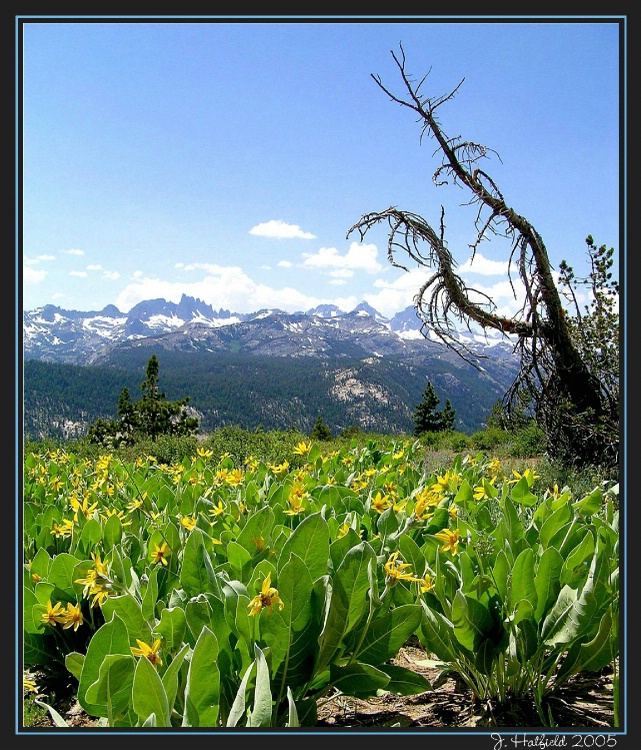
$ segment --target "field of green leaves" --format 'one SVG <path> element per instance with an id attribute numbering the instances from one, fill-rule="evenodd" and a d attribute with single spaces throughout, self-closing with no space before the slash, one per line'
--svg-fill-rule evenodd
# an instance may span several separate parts
<path id="1" fill-rule="evenodd" d="M 330 693 L 365 698 L 386 692 L 408 696 L 432 691 L 427 678 L 392 661 L 412 637 L 438 662 L 458 674 L 477 699 L 503 703 L 529 695 L 544 726 L 556 726 L 546 699 L 574 676 L 612 667 L 615 725 L 618 713 L 618 485 L 604 482 L 578 494 L 572 487 L 544 484 L 533 467 L 509 468 L 504 460 L 484 454 L 455 454 L 444 466 L 432 467 L 418 441 L 400 439 L 353 441 L 334 446 L 301 439 L 276 460 L 261 455 L 215 454 L 205 443 L 180 460 L 165 463 L 152 453 L 130 460 L 114 452 L 90 458 L 60 448 L 24 453 L 24 587 L 23 606 L 25 690 L 37 691 L 59 679 L 73 681 L 80 707 L 102 727 L 313 727 L 318 722 L 318 702 Z M 64 726 L 64 719 L 49 705 L 52 720 Z"/>

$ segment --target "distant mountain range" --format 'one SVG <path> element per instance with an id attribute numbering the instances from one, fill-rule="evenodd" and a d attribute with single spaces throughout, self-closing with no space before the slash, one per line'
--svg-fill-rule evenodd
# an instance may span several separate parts
<path id="1" fill-rule="evenodd" d="M 233 422 L 248 427 L 309 429 L 320 412 L 334 431 L 353 425 L 379 432 L 412 432 L 412 416 L 429 378 L 442 402 L 449 397 L 457 413 L 455 428 L 469 432 L 481 428 L 488 413 L 512 382 L 518 367 L 512 343 L 498 333 L 494 338 L 461 333 L 462 342 L 481 357 L 479 371 L 439 341 L 422 335 L 414 306 L 387 318 L 364 302 L 348 313 L 328 304 L 303 312 L 289 313 L 275 309 L 246 314 L 214 309 L 204 302 L 184 295 L 178 304 L 161 299 L 143 301 L 124 314 L 112 305 L 93 312 L 68 311 L 50 304 L 23 314 L 24 391 L 25 433 L 43 436 L 68 432 L 80 433 L 99 416 L 114 417 L 119 390 L 126 385 L 135 399 L 148 358 L 155 353 L 159 359 L 161 384 L 170 399 L 190 395 L 190 403 L 200 417 L 202 430 Z M 77 374 L 70 383 L 95 377 L 104 385 L 113 377 L 114 400 L 99 407 L 90 384 L 86 386 L 87 404 L 79 404 L 77 393 L 61 385 L 67 379 L 58 377 L 68 367 Z M 251 375 L 260 364 L 258 378 Z M 52 383 L 58 383 L 62 390 L 56 392 Z M 301 392 L 290 392 L 295 383 Z M 174 387 L 184 389 L 170 396 Z"/>

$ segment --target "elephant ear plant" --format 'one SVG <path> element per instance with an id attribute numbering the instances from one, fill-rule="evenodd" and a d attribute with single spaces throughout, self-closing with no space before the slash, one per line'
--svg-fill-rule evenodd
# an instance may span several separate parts
<path id="1" fill-rule="evenodd" d="M 105 621 L 92 636 L 85 655 L 73 651 L 66 658 L 67 668 L 78 678 L 78 702 L 87 713 L 100 718 L 101 725 L 116 727 L 225 727 L 314 726 L 317 721 L 317 701 L 334 689 L 350 696 L 369 697 L 381 690 L 409 695 L 431 690 L 429 682 L 415 672 L 389 663 L 409 637 L 420 628 L 423 612 L 416 598 L 396 606 L 395 586 L 414 585 L 412 576 L 396 560 L 396 555 L 379 554 L 367 540 L 347 545 L 343 539 L 330 543 L 328 523 L 321 512 L 307 516 L 287 538 L 275 560 L 266 557 L 257 564 L 247 582 L 232 578 L 224 568 L 217 569 L 208 550 L 207 537 L 199 528 L 192 530 L 184 547 L 180 583 L 165 602 L 158 598 L 159 581 L 168 571 L 158 566 L 144 576 L 127 575 L 125 581 L 111 581 L 117 592 L 105 598 L 100 605 Z"/>

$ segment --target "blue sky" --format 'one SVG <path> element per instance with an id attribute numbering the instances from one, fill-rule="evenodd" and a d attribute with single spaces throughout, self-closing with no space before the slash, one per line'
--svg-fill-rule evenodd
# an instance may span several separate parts
<path id="1" fill-rule="evenodd" d="M 564 258 L 581 272 L 586 270 L 585 236 L 619 249 L 619 47 L 617 17 L 440 20 L 429 16 L 412 20 L 281 19 L 175 18 L 66 19 L 23 23 L 23 234 L 22 261 L 23 309 L 30 310 L 50 303 L 72 310 L 97 310 L 114 303 L 123 313 L 142 300 L 161 297 L 178 301 L 183 293 L 239 313 L 274 307 L 293 312 L 331 302 L 348 311 L 364 299 L 388 317 L 408 306 L 428 273 L 427 269 L 396 270 L 388 264 L 385 229 L 367 235 L 363 244 L 347 230 L 364 214 L 393 206 L 417 213 L 438 229 L 443 204 L 447 244 L 467 282 L 492 295 L 504 315 L 517 309 L 506 274 L 509 246 L 499 241 L 484 243 L 468 268 L 476 209 L 460 188 L 434 186 L 432 176 L 439 163 L 433 139 L 420 142 L 420 127 L 411 111 L 390 101 L 370 77 L 378 74 L 388 89 L 403 95 L 402 79 L 389 51 L 404 48 L 408 70 L 418 79 L 429 73 L 422 90 L 428 96 L 446 95 L 465 79 L 454 98 L 438 110 L 444 133 L 482 143 L 500 154 L 484 163 L 509 204 L 540 231 L 555 269 Z"/>

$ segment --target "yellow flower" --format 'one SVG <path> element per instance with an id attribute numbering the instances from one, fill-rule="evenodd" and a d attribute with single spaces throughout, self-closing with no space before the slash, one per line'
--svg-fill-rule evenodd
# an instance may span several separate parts
<path id="1" fill-rule="evenodd" d="M 52 606 L 51 600 L 48 600 L 46 605 L 47 611 L 40 617 L 43 623 L 55 626 L 56 623 L 64 623 L 65 619 L 64 612 L 62 608 L 62 604 L 59 602 Z"/>
<path id="2" fill-rule="evenodd" d="M 453 556 L 458 553 L 458 546 L 460 539 L 460 532 L 457 528 L 453 533 L 448 529 L 443 529 L 442 531 L 435 534 L 435 538 L 443 542 L 442 546 L 439 548 L 443 552 L 450 551 Z"/>
<path id="3" fill-rule="evenodd" d="M 311 448 L 312 444 L 311 442 L 302 441 L 297 444 L 293 450 L 293 453 L 296 455 L 307 456 Z"/>
<path id="4" fill-rule="evenodd" d="M 337 538 L 341 538 L 347 534 L 351 527 L 350 526 L 346 521 L 338 530 L 337 534 Z"/>
<path id="5" fill-rule="evenodd" d="M 75 583 L 80 583 L 84 584 L 83 595 L 86 598 L 93 597 L 91 607 L 102 604 L 109 596 L 115 584 L 109 576 L 108 564 L 102 562 L 99 554 L 91 554 L 94 561 L 94 568 L 89 569 L 86 573 L 85 578 L 76 580 Z"/>
<path id="6" fill-rule="evenodd" d="M 416 580 L 412 572 L 410 571 L 406 571 L 403 569 L 411 567 L 409 563 L 403 563 L 397 560 L 400 551 L 394 551 L 389 557 L 384 567 L 387 574 L 386 583 L 389 587 L 396 585 L 399 580 L 408 580 L 412 581 Z"/>
<path id="7" fill-rule="evenodd" d="M 371 508 L 373 508 L 376 512 L 380 514 L 384 512 L 386 508 L 390 507 L 391 503 L 387 494 L 383 496 L 379 490 L 376 495 L 371 498 L 370 502 Z"/>
<path id="8" fill-rule="evenodd" d="M 223 505 L 222 501 L 219 499 L 218 505 L 213 506 L 208 512 L 209 512 L 209 514 L 215 517 L 224 513 L 225 512 L 225 508 Z"/>
<path id="9" fill-rule="evenodd" d="M 243 482 L 244 475 L 242 469 L 234 469 L 227 473 L 226 481 L 227 485 L 236 486 Z"/>
<path id="10" fill-rule="evenodd" d="M 139 498 L 135 498 L 127 504 L 126 508 L 127 506 L 128 511 L 133 513 L 134 511 L 143 506 L 143 500 Z"/>
<path id="11" fill-rule="evenodd" d="M 171 551 L 166 542 L 164 540 L 160 546 L 156 543 L 154 543 L 154 549 L 152 553 L 152 561 L 155 565 L 160 562 L 162 565 L 167 566 L 168 564 L 167 558 L 171 555 Z"/>
<path id="12" fill-rule="evenodd" d="M 272 613 L 274 604 L 278 604 L 281 611 L 284 605 L 279 596 L 277 589 L 270 587 L 271 573 L 268 573 L 262 584 L 261 593 L 255 596 L 250 602 L 248 606 L 250 610 L 249 615 L 253 616 L 261 612 L 261 609 L 268 608 L 268 615 Z"/>
<path id="13" fill-rule="evenodd" d="M 38 687 L 34 679 L 24 676 L 23 677 L 23 690 L 27 692 L 31 692 L 36 693 L 38 692 Z"/>
<path id="14" fill-rule="evenodd" d="M 66 519 L 60 524 L 54 522 L 54 526 L 51 532 L 56 538 L 66 538 L 72 536 L 73 532 L 73 521 L 70 519 Z"/>
<path id="15" fill-rule="evenodd" d="M 213 453 L 213 451 L 202 448 L 198 447 L 200 448 L 197 448 L 197 455 L 202 458 L 208 458 L 212 457 Z"/>
<path id="16" fill-rule="evenodd" d="M 512 472 L 515 478 L 515 479 L 509 481 L 509 484 L 515 483 L 519 482 L 522 478 L 526 478 L 529 489 L 534 484 L 535 480 L 540 476 L 535 474 L 534 470 L 529 467 L 522 474 L 515 470 Z"/>
<path id="17" fill-rule="evenodd" d="M 105 513 L 106 514 L 102 514 L 104 518 L 108 520 L 112 516 L 117 516 L 121 522 L 121 526 L 127 526 L 132 524 L 131 520 L 125 518 L 124 511 L 120 510 L 119 512 L 114 509 L 107 509 Z"/>
<path id="18" fill-rule="evenodd" d="M 80 606 L 79 604 L 75 605 L 67 602 L 67 610 L 64 614 L 63 629 L 68 629 L 73 627 L 74 631 L 77 631 L 78 627 L 83 624 L 83 617 Z"/>
<path id="19" fill-rule="evenodd" d="M 432 579 L 427 572 L 423 578 L 415 578 L 414 581 L 420 584 L 420 589 L 421 593 L 425 593 L 430 591 L 434 589 L 434 583 Z"/>
<path id="20" fill-rule="evenodd" d="M 473 496 L 475 500 L 483 500 L 491 497 L 490 496 L 485 485 L 483 484 L 474 487 Z"/>
<path id="21" fill-rule="evenodd" d="M 279 478 L 287 473 L 289 466 L 289 462 L 286 460 L 277 465 L 273 464 L 269 464 L 269 467 L 274 473 Z"/>
<path id="22" fill-rule="evenodd" d="M 162 665 L 162 660 L 158 654 L 162 640 L 156 638 L 151 647 L 147 644 L 140 640 L 136 639 L 139 648 L 134 647 L 130 647 L 131 652 L 134 656 L 147 658 L 153 666 Z"/>
<path id="23" fill-rule="evenodd" d="M 181 525 L 189 531 L 191 531 L 195 528 L 196 524 L 196 518 L 192 516 L 181 516 Z"/>

